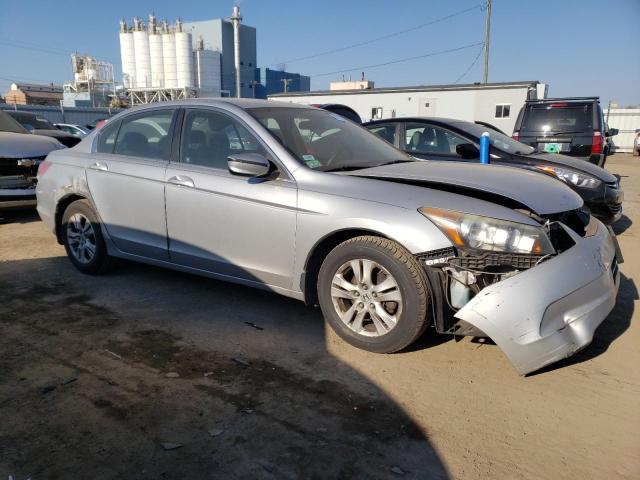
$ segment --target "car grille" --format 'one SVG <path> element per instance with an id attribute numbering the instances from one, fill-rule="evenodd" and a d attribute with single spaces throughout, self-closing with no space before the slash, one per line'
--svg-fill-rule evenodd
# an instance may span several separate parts
<path id="1" fill-rule="evenodd" d="M 0 158 L 0 176 L 25 175 L 32 176 L 36 176 L 37 174 L 38 167 L 41 161 L 45 159 L 46 155 L 42 156 L 34 157 L 6 158 Z M 28 166 L 20 165 L 19 162 L 24 160 L 33 162 L 33 165 Z"/>
<path id="2" fill-rule="evenodd" d="M 519 270 L 523 270 L 531 268 L 538 264 L 545 256 L 540 255 L 518 254 L 512 254 L 489 252 L 475 256 L 463 256 L 454 258 L 449 261 L 451 265 L 459 266 L 461 268 L 469 270 L 484 270 L 490 267 L 498 267 L 505 266 L 514 268 Z"/>

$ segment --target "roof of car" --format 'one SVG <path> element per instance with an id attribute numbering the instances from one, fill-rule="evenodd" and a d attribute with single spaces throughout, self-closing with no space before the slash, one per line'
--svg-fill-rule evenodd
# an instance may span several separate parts
<path id="1" fill-rule="evenodd" d="M 185 99 L 158 103 L 148 104 L 134 108 L 137 110 L 142 109 L 166 106 L 174 106 L 219 105 L 233 105 L 243 109 L 250 108 L 280 108 L 284 107 L 291 108 L 314 108 L 304 105 L 295 103 L 257 99 L 222 97 L 214 98 L 199 98 Z"/>
<path id="2" fill-rule="evenodd" d="M 441 117 L 396 117 L 392 118 L 372 120 L 363 124 L 395 123 L 398 122 L 421 122 L 425 121 L 425 122 L 448 123 L 448 124 L 465 122 L 468 123 L 473 123 L 473 122 L 457 119 Z"/>

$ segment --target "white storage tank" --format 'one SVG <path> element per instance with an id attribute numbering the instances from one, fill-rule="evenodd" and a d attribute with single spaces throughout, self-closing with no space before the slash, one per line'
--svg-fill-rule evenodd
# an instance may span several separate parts
<path id="1" fill-rule="evenodd" d="M 135 87 L 136 68 L 135 57 L 135 53 L 133 35 L 128 29 L 125 21 L 123 19 L 120 23 L 120 44 L 122 68 L 123 83 L 126 88 L 130 88 Z"/>
<path id="2" fill-rule="evenodd" d="M 136 18 L 134 21 L 134 30 L 133 34 L 135 54 L 136 74 L 136 87 L 139 88 L 151 87 L 151 67 L 150 62 L 149 39 L 148 35 L 144 28 L 142 20 Z"/>
<path id="3" fill-rule="evenodd" d="M 176 54 L 175 34 L 166 32 L 162 34 L 163 61 L 164 79 L 164 88 L 175 88 L 177 85 Z"/>
<path id="4" fill-rule="evenodd" d="M 175 33 L 176 57 L 177 88 L 194 87 L 194 73 L 192 47 L 192 37 L 190 33 L 182 32 L 181 23 L 178 19 L 176 23 Z"/>
<path id="5" fill-rule="evenodd" d="M 154 33 L 149 35 L 150 62 L 151 74 L 151 86 L 155 88 L 161 88 L 165 87 L 164 76 L 163 41 L 163 36 L 159 34 Z"/>

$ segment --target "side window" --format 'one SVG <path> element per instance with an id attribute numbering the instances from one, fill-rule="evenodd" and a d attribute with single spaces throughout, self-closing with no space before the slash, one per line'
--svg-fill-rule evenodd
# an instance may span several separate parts
<path id="1" fill-rule="evenodd" d="M 227 159 L 229 155 L 245 152 L 250 153 L 266 153 L 259 141 L 241 124 L 227 115 L 212 111 L 202 110 L 190 110 L 185 116 L 181 147 L 181 162 L 188 164 L 199 165 L 218 169 L 227 170 Z"/>
<path id="2" fill-rule="evenodd" d="M 113 153 L 117 133 L 120 125 L 119 121 L 108 123 L 102 127 L 102 131 L 99 136 L 96 148 L 98 153 Z"/>
<path id="3" fill-rule="evenodd" d="M 509 118 L 510 114 L 510 104 L 496 104 L 495 118 Z"/>
<path id="4" fill-rule="evenodd" d="M 395 124 L 388 124 L 380 125 L 382 124 L 378 124 L 367 127 L 370 132 L 376 135 L 386 141 L 392 144 L 395 142 L 396 128 Z"/>
<path id="5" fill-rule="evenodd" d="M 433 153 L 449 155 L 456 155 L 456 147 L 461 144 L 470 143 L 468 140 L 448 130 L 435 126 L 419 124 L 407 124 L 405 132 L 405 149 L 407 152 L 428 153 Z"/>
<path id="6" fill-rule="evenodd" d="M 135 116 L 131 118 L 126 118 L 121 121 L 121 125 L 115 145 L 114 153 L 117 154 L 161 160 L 168 160 L 170 153 L 170 129 L 173 110 L 161 110 Z"/>

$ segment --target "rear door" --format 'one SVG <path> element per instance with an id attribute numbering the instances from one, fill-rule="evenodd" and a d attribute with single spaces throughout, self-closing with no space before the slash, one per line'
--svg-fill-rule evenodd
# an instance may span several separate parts
<path id="1" fill-rule="evenodd" d="M 123 252 L 144 257 L 164 260 L 168 260 L 164 189 L 165 171 L 168 165 L 171 148 L 173 123 L 176 109 L 167 107 L 128 116 L 118 122 L 106 125 L 98 140 L 97 149 L 87 166 L 87 180 L 94 204 L 106 229 L 116 246 Z"/>
<path id="2" fill-rule="evenodd" d="M 597 111 L 594 111 L 594 102 L 559 102 L 526 105 L 524 109 L 520 129 L 520 141 L 534 147 L 540 152 L 559 153 L 582 157 L 590 157 L 594 129 L 598 128 Z"/>

